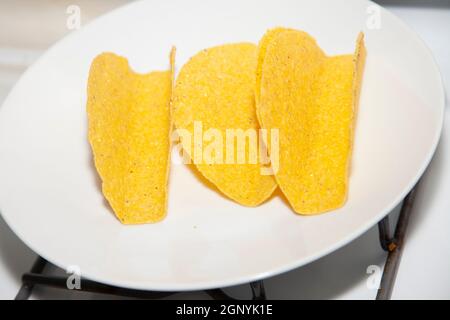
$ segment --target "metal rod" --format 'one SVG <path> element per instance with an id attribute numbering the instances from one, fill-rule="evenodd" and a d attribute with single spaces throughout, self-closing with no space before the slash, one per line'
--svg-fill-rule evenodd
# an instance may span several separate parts
<path id="1" fill-rule="evenodd" d="M 136 290 L 111 286 L 88 280 L 82 280 L 81 287 L 81 292 L 87 292 L 114 295 L 144 299 L 159 299 L 176 294 L 176 292 L 163 292 Z M 25 273 L 23 276 L 23 283 L 28 286 L 41 285 L 55 288 L 68 290 L 66 277 L 56 276 L 47 276 L 35 273 Z M 252 283 L 253 300 L 264 300 L 265 296 L 264 287 L 262 281 L 256 283 Z M 216 300 L 237 300 L 228 295 L 221 289 L 213 289 L 211 290 L 206 290 L 206 293 Z M 258 287 L 259 293 L 255 293 L 254 285 Z"/>
<path id="2" fill-rule="evenodd" d="M 404 246 L 405 236 L 410 216 L 414 202 L 418 187 L 418 183 L 405 198 L 400 213 L 395 231 L 394 238 L 389 243 L 387 247 L 389 253 L 385 264 L 379 290 L 378 291 L 376 299 L 379 300 L 390 300 L 394 285 Z"/>
<path id="3" fill-rule="evenodd" d="M 253 294 L 252 300 L 266 300 L 266 296 L 264 284 L 262 280 L 259 281 L 253 282 L 250 283 L 250 284 L 252 291 L 252 296 Z"/>
<path id="4" fill-rule="evenodd" d="M 389 251 L 389 245 L 392 241 L 393 240 L 391 236 L 390 229 L 389 217 L 387 214 L 378 224 L 379 234 L 379 238 L 380 244 L 383 250 L 385 251 Z"/>
<path id="5" fill-rule="evenodd" d="M 17 294 L 15 298 L 15 300 L 27 300 L 30 296 L 32 292 L 34 285 L 31 283 L 26 283 L 22 281 L 22 285 Z M 38 256 L 33 265 L 30 271 L 30 272 L 38 274 L 41 274 L 44 270 L 47 263 L 45 259 L 40 256 Z"/>
<path id="6" fill-rule="evenodd" d="M 88 280 L 81 280 L 81 292 L 87 292 L 114 295 L 144 299 L 160 299 L 175 294 L 174 292 L 162 292 L 150 291 L 136 290 L 112 286 Z M 23 276 L 23 283 L 30 285 L 41 285 L 68 290 L 66 277 L 56 276 L 46 276 L 41 274 L 29 273 L 25 273 Z"/>

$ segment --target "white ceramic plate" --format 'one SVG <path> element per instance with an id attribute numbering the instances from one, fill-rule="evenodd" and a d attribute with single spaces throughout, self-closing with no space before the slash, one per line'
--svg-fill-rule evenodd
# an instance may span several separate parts
<path id="1" fill-rule="evenodd" d="M 370 29 L 367 24 L 377 27 L 377 7 L 367 1 L 348 0 L 198 1 L 172 0 L 133 3 L 106 15 L 59 42 L 28 70 L 9 95 L 0 111 L 0 208 L 6 222 L 28 246 L 51 262 L 63 268 L 76 264 L 87 278 L 118 286 L 158 290 L 187 290 L 226 286 L 268 277 L 306 264 L 344 245 L 371 227 L 392 209 L 413 186 L 429 163 L 438 141 L 443 119 L 444 95 L 439 72 L 428 49 L 401 21 L 383 9 L 379 12 L 379 29 Z M 305 217 L 294 214 L 286 203 L 277 196 L 258 208 L 242 207 L 205 186 L 184 165 L 172 165 L 168 216 L 163 222 L 151 225 L 123 226 L 113 216 L 102 197 L 86 137 L 86 82 L 91 59 L 100 52 L 111 51 L 128 57 L 133 68 L 141 72 L 166 68 L 168 53 L 173 43 L 178 47 L 178 68 L 198 50 L 218 44 L 245 41 L 257 42 L 265 30 L 275 26 L 286 26 L 305 30 L 314 36 L 328 54 L 353 53 L 357 32 L 365 31 L 368 54 L 358 117 L 348 203 L 343 208 L 324 215 Z"/>

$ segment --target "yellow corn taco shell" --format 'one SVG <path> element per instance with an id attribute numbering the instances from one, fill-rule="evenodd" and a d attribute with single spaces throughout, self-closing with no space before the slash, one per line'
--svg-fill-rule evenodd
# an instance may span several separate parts
<path id="1" fill-rule="evenodd" d="M 96 169 L 102 181 L 102 191 L 118 219 L 125 224 L 153 223 L 162 220 L 166 216 L 167 200 L 167 183 L 169 166 L 170 132 L 170 103 L 172 83 L 172 71 L 138 74 L 131 70 L 126 59 L 111 53 L 103 53 L 96 57 L 92 63 L 89 74 L 87 110 L 88 118 L 88 136 L 92 149 Z"/>
<path id="2" fill-rule="evenodd" d="M 349 167 L 351 156 L 354 124 L 365 57 L 365 51 L 362 33 L 358 38 L 355 55 L 344 55 L 329 57 L 321 50 L 314 39 L 306 33 L 290 29 L 277 28 L 268 32 L 261 41 L 259 46 L 256 87 L 257 112 L 262 128 L 278 128 L 280 144 L 279 151 L 279 169 L 275 174 L 276 180 L 295 212 L 306 215 L 321 213 L 341 207 L 346 202 L 348 186 Z"/>
<path id="3" fill-rule="evenodd" d="M 190 142 L 182 138 L 182 144 L 184 149 L 203 176 L 212 183 L 225 195 L 239 203 L 246 206 L 257 206 L 266 200 L 272 193 L 276 187 L 275 179 L 271 176 L 261 174 L 261 163 L 259 157 L 254 161 L 254 144 L 250 143 L 255 134 L 258 139 L 259 126 L 256 116 L 256 111 L 254 95 L 254 88 L 257 60 L 257 48 L 254 44 L 246 43 L 238 43 L 219 46 L 204 50 L 193 57 L 183 66 L 176 81 L 173 98 L 174 123 L 177 130 L 187 132 L 191 137 Z M 239 161 L 238 152 L 245 155 L 245 161 Z M 238 139 L 245 138 L 245 144 L 239 144 Z M 227 140 L 227 129 L 233 130 L 233 132 L 228 131 L 230 138 Z M 202 141 L 200 146 L 198 137 Z M 256 143 L 259 147 L 259 138 Z"/>

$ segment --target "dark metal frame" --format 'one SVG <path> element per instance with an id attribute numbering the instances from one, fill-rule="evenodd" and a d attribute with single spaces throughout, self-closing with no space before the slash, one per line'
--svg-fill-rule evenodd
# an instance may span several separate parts
<path id="1" fill-rule="evenodd" d="M 381 247 L 388 253 L 381 280 L 379 289 L 376 298 L 378 300 L 390 300 L 394 285 L 404 246 L 405 238 L 406 233 L 410 216 L 418 188 L 418 184 L 415 186 L 404 199 L 393 236 L 391 236 L 389 228 L 389 216 L 387 216 L 378 223 L 379 235 Z"/>
<path id="2" fill-rule="evenodd" d="M 394 236 L 390 234 L 389 216 L 384 217 L 378 224 L 380 245 L 388 254 L 382 276 L 380 286 L 376 298 L 378 300 L 386 300 L 390 299 L 395 282 L 396 275 L 400 262 L 404 244 L 409 218 L 416 194 L 417 184 L 404 199 L 395 230 Z M 30 270 L 31 271 L 22 275 L 22 285 L 15 298 L 17 300 L 25 300 L 29 298 L 35 285 L 45 286 L 68 290 L 66 282 L 67 277 L 45 275 L 44 272 L 45 267 L 48 262 L 43 258 L 39 256 Z M 106 294 L 144 299 L 159 299 L 178 293 L 176 292 L 163 292 L 136 290 L 107 285 L 93 281 L 83 279 L 81 291 L 95 293 Z M 252 300 L 266 300 L 266 295 L 263 280 L 249 283 L 252 291 Z M 227 294 L 221 289 L 204 290 L 210 297 L 216 300 L 237 300 Z"/>

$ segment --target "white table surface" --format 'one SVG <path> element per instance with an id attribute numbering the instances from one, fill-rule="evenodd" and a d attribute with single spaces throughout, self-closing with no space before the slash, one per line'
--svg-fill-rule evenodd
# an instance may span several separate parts
<path id="1" fill-rule="evenodd" d="M 394 299 L 450 299 L 450 115 L 447 107 L 444 129 L 439 147 L 433 160 L 422 181 L 411 218 L 402 259 L 392 297 Z M 370 279 L 366 269 L 371 265 L 383 267 L 386 255 L 379 246 L 377 228 L 375 227 L 343 248 L 302 268 L 265 280 L 266 291 L 269 299 L 374 299 L 377 290 L 366 284 Z M 52 43 L 70 31 L 65 27 L 66 9 L 71 1 L 26 0 L 10 1 L 0 0 L 0 104 L 26 67 L 31 63 Z M 450 91 L 450 1 L 392 0 L 377 1 L 394 12 L 422 37 L 434 54 L 439 65 L 444 79 L 447 95 Z M 13 299 L 20 286 L 20 275 L 29 270 L 36 256 L 15 236 L 0 217 L 0 299 Z M 82 24 L 98 15 L 126 2 L 125 0 L 103 1 L 76 1 L 81 8 Z M 93 299 L 112 297 L 101 295 L 36 287 L 31 299 L 62 299 L 66 298 Z M 239 286 L 227 289 L 228 293 L 241 297 L 249 297 L 249 286 Z M 208 298 L 204 293 L 184 293 L 171 298 Z M 54 274 L 63 274 L 51 266 L 48 271 Z M 398 207 L 393 213 L 394 218 L 398 212 Z"/>

